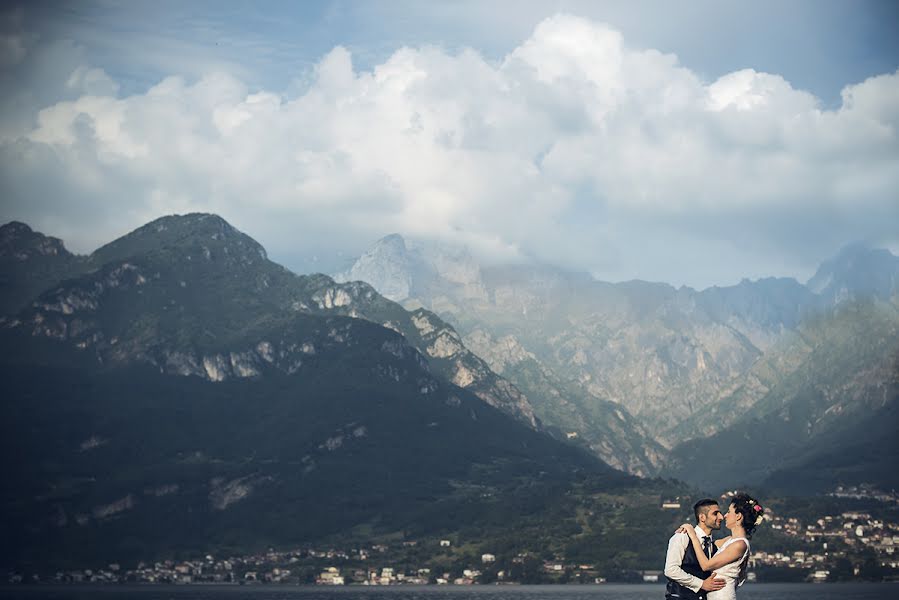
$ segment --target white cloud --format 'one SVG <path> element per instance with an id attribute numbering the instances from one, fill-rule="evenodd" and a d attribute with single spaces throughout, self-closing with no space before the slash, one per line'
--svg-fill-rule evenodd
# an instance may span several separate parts
<path id="1" fill-rule="evenodd" d="M 796 273 L 846 241 L 863 238 L 890 245 L 897 242 L 899 171 L 899 71 L 845 87 L 839 109 L 823 110 L 818 100 L 777 75 L 745 69 L 706 83 L 668 53 L 628 48 L 622 34 L 602 24 L 563 14 L 542 22 L 531 36 L 499 62 L 488 61 L 471 49 L 452 54 L 435 47 L 401 48 L 370 71 L 355 71 L 349 50 L 338 46 L 319 61 L 307 88 L 293 99 L 271 91 L 253 91 L 234 76 L 212 72 L 193 82 L 171 76 L 144 93 L 118 98 L 118 85 L 100 68 L 83 66 L 69 73 L 64 83 L 80 97 L 46 106 L 26 135 L 0 143 L 5 213 L 40 226 L 54 222 L 48 233 L 79 240 L 82 252 L 165 212 L 217 211 L 268 245 L 274 256 L 342 247 L 353 252 L 390 231 L 464 242 L 498 260 L 524 255 L 592 270 L 601 277 L 663 279 L 700 285 L 733 282 L 744 276 Z M 53 178 L 68 197 L 36 203 L 32 196 L 50 184 L 40 178 Z M 55 208 L 89 196 L 85 210 L 52 215 Z M 103 211 L 106 225 L 99 227 L 93 211 Z"/>
<path id="2" fill-rule="evenodd" d="M 97 68 L 89 68 L 85 66 L 79 66 L 72 73 L 66 82 L 66 87 L 83 95 L 102 96 L 114 96 L 118 93 L 119 85 L 110 78 L 103 69 Z"/>

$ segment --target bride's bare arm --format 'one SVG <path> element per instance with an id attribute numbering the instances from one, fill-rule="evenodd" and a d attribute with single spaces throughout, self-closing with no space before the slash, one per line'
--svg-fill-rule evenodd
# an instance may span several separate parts
<path id="1" fill-rule="evenodd" d="M 711 559 L 706 558 L 701 549 L 697 552 L 697 557 L 703 570 L 710 571 L 739 560 L 746 550 L 746 543 L 740 540 L 735 542 L 713 555 Z"/>
<path id="2" fill-rule="evenodd" d="M 711 559 L 707 558 L 703 549 L 700 541 L 693 527 L 688 524 L 683 524 L 679 530 L 677 530 L 688 534 L 692 544 L 699 563 L 703 571 L 711 571 L 736 561 L 741 557 L 746 548 L 746 543 L 742 541 L 738 541 L 730 545 L 722 551 L 717 552 Z"/>

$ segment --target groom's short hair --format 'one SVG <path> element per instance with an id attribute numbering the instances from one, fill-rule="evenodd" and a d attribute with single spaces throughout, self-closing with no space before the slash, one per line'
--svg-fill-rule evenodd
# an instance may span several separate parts
<path id="1" fill-rule="evenodd" d="M 695 517 L 697 523 L 699 523 L 699 517 L 702 512 L 706 512 L 702 509 L 709 506 L 716 506 L 719 504 L 715 499 L 705 498 L 700 500 L 694 504 L 693 508 Z"/>

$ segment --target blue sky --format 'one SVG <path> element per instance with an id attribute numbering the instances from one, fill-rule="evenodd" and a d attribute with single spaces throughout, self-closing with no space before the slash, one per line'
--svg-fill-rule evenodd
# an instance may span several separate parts
<path id="1" fill-rule="evenodd" d="M 337 44 L 352 50 L 358 68 L 369 69 L 404 45 L 437 45 L 453 51 L 468 46 L 497 61 L 526 37 L 541 19 L 563 11 L 603 21 L 622 31 L 632 45 L 675 53 L 683 64 L 710 79 L 746 67 L 778 74 L 833 106 L 843 85 L 896 69 L 899 49 L 894 23 L 899 22 L 899 6 L 890 0 L 849 2 L 829 0 L 748 3 L 709 1 L 680 3 L 635 1 L 579 2 L 433 2 L 298 2 L 232 3 L 201 1 L 30 3 L 24 13 L 26 27 L 51 39 L 73 38 L 85 47 L 87 58 L 126 84 L 125 92 L 137 91 L 176 71 L 200 76 L 209 66 L 230 66 L 254 85 L 274 90 L 304 73 Z"/>
<path id="2" fill-rule="evenodd" d="M 381 236 L 396 231 L 412 236 L 468 245 L 486 261 L 537 260 L 590 271 L 604 280 L 639 278 L 703 287 L 767 275 L 807 277 L 820 261 L 855 239 L 899 250 L 899 223 L 897 126 L 899 49 L 892 33 L 899 13 L 895 2 L 407 2 L 102 2 L 6 4 L 0 13 L 0 82 L 5 90 L 0 117 L 0 220 L 22 219 L 83 253 L 166 212 L 215 211 L 264 243 L 274 258 L 299 271 L 332 270 Z"/>

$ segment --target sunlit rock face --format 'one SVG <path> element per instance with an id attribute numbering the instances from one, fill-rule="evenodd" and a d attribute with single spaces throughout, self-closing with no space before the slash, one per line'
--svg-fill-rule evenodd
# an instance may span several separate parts
<path id="1" fill-rule="evenodd" d="M 376 242 L 371 249 L 357 259 L 349 270 L 335 275 L 335 281 L 366 281 L 386 297 L 397 302 L 426 298 L 428 306 L 437 305 L 457 295 L 470 300 L 486 300 L 486 293 L 479 264 L 465 248 L 426 242 L 408 241 L 398 234 L 392 234 Z"/>
<path id="2" fill-rule="evenodd" d="M 415 261 L 408 251 L 402 237 L 398 235 L 392 235 L 384 238 L 359 258 L 349 270 L 334 277 L 337 282 L 364 281 L 376 288 L 384 297 L 396 301 L 401 301 L 409 297 L 412 283 L 412 271 Z"/>

